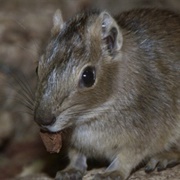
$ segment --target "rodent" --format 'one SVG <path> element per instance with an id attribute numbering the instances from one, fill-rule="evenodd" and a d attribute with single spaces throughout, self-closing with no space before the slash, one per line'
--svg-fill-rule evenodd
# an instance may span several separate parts
<path id="1" fill-rule="evenodd" d="M 69 145 L 68 148 L 70 163 L 66 169 L 57 173 L 56 179 L 82 179 L 87 167 L 86 159 L 90 157 L 99 158 L 108 160 L 110 164 L 104 173 L 95 175 L 93 179 L 118 179 L 123 180 L 128 178 L 135 167 L 144 160 L 150 159 L 145 167 L 145 171 L 150 171 L 155 169 L 162 170 L 172 163 L 180 163 L 180 15 L 174 13 L 167 10 L 149 9 L 135 9 L 121 14 L 115 17 L 111 16 L 108 12 L 97 10 L 86 10 L 73 17 L 68 21 L 64 23 L 60 10 L 57 11 L 54 16 L 54 25 L 52 29 L 51 36 L 44 53 L 38 63 L 38 84 L 36 92 L 34 111 L 34 118 L 41 128 L 51 132 L 63 131 L 69 128 L 71 133 L 63 140 Z"/>

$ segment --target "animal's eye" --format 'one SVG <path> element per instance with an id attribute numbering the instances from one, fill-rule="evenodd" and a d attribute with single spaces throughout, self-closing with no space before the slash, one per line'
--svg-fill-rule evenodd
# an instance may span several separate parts
<path id="1" fill-rule="evenodd" d="M 95 82 L 95 77 L 96 79 L 95 74 L 95 68 L 91 67 L 86 67 L 83 72 L 81 78 L 81 86 L 89 88 L 87 87 L 89 87 L 93 86 Z"/>

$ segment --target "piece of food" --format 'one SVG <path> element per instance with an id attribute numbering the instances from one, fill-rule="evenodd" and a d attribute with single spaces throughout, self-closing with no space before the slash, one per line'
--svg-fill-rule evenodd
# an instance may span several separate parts
<path id="1" fill-rule="evenodd" d="M 46 132 L 40 131 L 40 135 L 43 142 L 45 146 L 47 151 L 51 153 L 59 153 L 62 146 L 62 141 L 61 132 L 53 133 Z"/>

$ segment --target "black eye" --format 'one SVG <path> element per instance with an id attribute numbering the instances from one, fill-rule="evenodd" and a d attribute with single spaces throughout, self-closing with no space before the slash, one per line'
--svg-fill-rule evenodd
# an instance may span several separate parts
<path id="1" fill-rule="evenodd" d="M 90 87 L 94 85 L 95 81 L 95 69 L 92 67 L 86 67 L 82 74 L 81 79 L 81 85 L 85 87 Z"/>

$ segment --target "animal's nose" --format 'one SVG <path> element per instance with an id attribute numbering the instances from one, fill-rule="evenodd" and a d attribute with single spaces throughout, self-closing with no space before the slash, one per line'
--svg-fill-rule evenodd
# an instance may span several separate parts
<path id="1" fill-rule="evenodd" d="M 56 120 L 56 117 L 53 115 L 47 115 L 49 116 L 45 115 L 35 115 L 34 119 L 37 123 L 38 124 L 41 126 L 46 126 L 54 124 Z"/>

